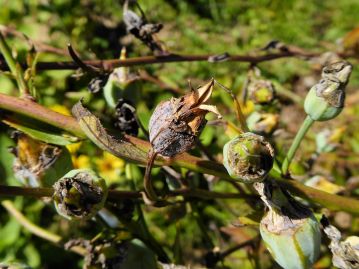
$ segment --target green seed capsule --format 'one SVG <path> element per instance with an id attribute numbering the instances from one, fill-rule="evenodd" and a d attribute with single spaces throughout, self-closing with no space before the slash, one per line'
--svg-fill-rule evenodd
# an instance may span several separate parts
<path id="1" fill-rule="evenodd" d="M 232 178 L 240 180 L 246 183 L 250 183 L 263 181 L 271 169 L 273 165 L 274 150 L 270 144 L 262 136 L 248 132 L 242 134 L 226 143 L 223 149 L 224 158 L 223 163 L 229 174 Z"/>
<path id="2" fill-rule="evenodd" d="M 347 62 L 341 61 L 329 65 L 323 68 L 322 74 L 322 78 L 319 83 L 318 83 L 312 87 L 306 97 L 304 105 L 305 112 L 315 121 L 324 121 L 329 120 L 337 116 L 342 110 L 344 106 L 345 94 L 345 88 L 348 82 L 353 67 Z"/>
<path id="3" fill-rule="evenodd" d="M 85 169 L 76 169 L 69 172 L 54 184 L 54 193 L 53 197 L 56 209 L 59 214 L 68 219 L 87 219 L 92 217 L 102 208 L 106 200 L 108 191 L 105 181 L 96 175 L 93 171 Z"/>
<path id="4" fill-rule="evenodd" d="M 274 100 L 275 94 L 275 89 L 273 85 L 270 81 L 264 80 L 256 80 L 250 84 L 248 90 L 249 94 L 249 98 L 256 104 L 267 104 Z"/>
<path id="5" fill-rule="evenodd" d="M 312 215 L 302 219 L 291 219 L 289 223 L 283 216 L 272 211 L 271 211 L 262 219 L 260 226 L 260 233 L 269 251 L 277 263 L 286 269 L 307 269 L 312 268 L 312 266 L 319 256 L 321 239 L 320 227 L 318 222 Z"/>
<path id="6" fill-rule="evenodd" d="M 260 233 L 264 242 L 275 261 L 285 269 L 310 269 L 319 256 L 321 240 L 320 226 L 310 209 L 300 203 L 292 197 L 287 191 L 283 189 L 273 180 L 269 179 L 263 182 L 254 184 L 254 188 L 257 190 L 261 198 L 269 209 L 268 213 L 262 219 L 260 225 Z"/>

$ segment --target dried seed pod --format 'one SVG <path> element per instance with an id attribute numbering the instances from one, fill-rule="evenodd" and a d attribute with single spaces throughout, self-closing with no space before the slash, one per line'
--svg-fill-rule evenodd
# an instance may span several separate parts
<path id="1" fill-rule="evenodd" d="M 164 156 L 171 157 L 189 150 L 194 146 L 198 138 L 206 123 L 205 115 L 209 112 L 213 112 L 220 116 L 220 114 L 216 108 L 216 107 L 205 104 L 211 96 L 213 90 L 214 80 L 212 79 L 206 84 L 180 98 L 173 98 L 170 100 L 162 102 L 156 107 L 150 119 L 149 126 L 149 130 L 150 142 L 153 148 L 154 152 L 158 153 Z"/>
<path id="2" fill-rule="evenodd" d="M 108 191 L 105 180 L 97 176 L 93 171 L 85 169 L 76 169 L 69 172 L 54 184 L 54 193 L 53 197 L 56 209 L 59 214 L 69 219 L 86 219 L 95 215 L 103 206 L 106 200 Z"/>
<path id="3" fill-rule="evenodd" d="M 270 81 L 266 80 L 255 80 L 249 84 L 248 89 L 249 97 L 255 104 L 259 104 L 262 105 L 267 104 L 273 101 L 275 97 L 275 90 L 274 86 Z"/>
<path id="4" fill-rule="evenodd" d="M 309 209 L 292 198 L 288 193 L 277 186 L 272 182 L 265 181 L 264 183 L 256 183 L 254 186 L 261 196 L 261 198 L 269 208 L 269 211 L 261 221 L 260 226 L 260 233 L 267 248 L 276 262 L 285 269 L 307 269 L 311 268 L 319 256 L 320 250 L 321 238 L 320 225 Z"/>
<path id="5" fill-rule="evenodd" d="M 263 181 L 273 166 L 274 150 L 268 141 L 266 141 L 264 137 L 248 132 L 246 132 L 233 139 L 226 143 L 223 149 L 223 154 L 224 158 L 223 163 L 229 174 L 232 178 L 240 180 L 246 183 L 250 183 Z"/>
<path id="6" fill-rule="evenodd" d="M 102 90 L 107 83 L 107 82 L 109 78 L 109 74 L 105 73 L 103 74 L 99 74 L 90 81 L 87 87 L 90 93 L 96 93 Z"/>
<path id="7" fill-rule="evenodd" d="M 352 71 L 352 65 L 345 61 L 341 61 L 329 65 L 323 68 L 322 73 L 322 78 L 317 84 L 312 87 L 306 97 L 304 105 L 305 112 L 315 121 L 324 121 L 329 120 L 337 116 L 342 110 L 344 106 L 345 94 L 345 89 Z"/>
<path id="8" fill-rule="evenodd" d="M 138 136 L 139 126 L 137 122 L 135 114 L 135 110 L 130 101 L 122 98 L 120 98 L 117 103 L 116 108 L 115 114 L 116 116 L 116 121 L 114 124 L 120 131 L 133 136 Z"/>
<path id="9" fill-rule="evenodd" d="M 65 249 L 70 249 L 77 246 L 80 246 L 86 249 L 87 253 L 85 257 L 84 262 L 83 269 L 118 268 L 122 268 L 122 265 L 125 259 L 128 254 L 128 250 L 130 246 L 130 241 L 122 241 L 115 237 L 109 238 L 105 238 L 99 237 L 94 240 L 74 239 L 69 241 L 64 245 Z"/>
<path id="10" fill-rule="evenodd" d="M 324 230 L 324 232 L 331 241 L 329 247 L 333 255 L 332 260 L 334 266 L 341 269 L 359 269 L 359 237 L 355 236 L 350 236 L 344 241 L 342 241 L 342 236 L 340 231 L 334 226 L 330 224 L 327 218 L 324 215 L 321 220 Z"/>
<path id="11" fill-rule="evenodd" d="M 11 152 L 15 155 L 13 166 L 14 176 L 24 185 L 34 187 L 45 187 L 52 186 L 56 180 L 62 176 L 68 171 L 72 169 L 72 163 L 70 154 L 66 148 L 48 144 L 42 142 L 34 139 L 22 133 L 17 133 L 16 137 L 17 143 L 17 147 L 11 148 Z"/>

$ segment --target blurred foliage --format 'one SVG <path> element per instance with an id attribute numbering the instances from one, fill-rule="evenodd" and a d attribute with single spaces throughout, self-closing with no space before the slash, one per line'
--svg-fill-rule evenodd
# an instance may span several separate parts
<path id="1" fill-rule="evenodd" d="M 276 39 L 311 51 L 320 52 L 340 50 L 340 40 L 358 24 L 359 4 L 357 0 L 328 1 L 280 0 L 233 1 L 203 0 L 192 1 L 152 0 L 138 2 L 150 22 L 163 23 L 164 27 L 157 36 L 170 52 L 185 54 L 249 54 L 257 52 L 270 41 Z M 119 57 L 121 48 L 125 45 L 129 57 L 151 55 L 151 51 L 142 43 L 127 34 L 122 18 L 122 2 L 112 0 L 27 0 L 1 0 L 0 23 L 25 34 L 32 40 L 45 43 L 66 51 L 67 43 L 71 43 L 83 59 L 110 59 Z M 124 203 L 115 205 L 114 214 L 124 222 L 114 231 L 119 234 L 129 229 L 125 224 L 128 212 L 139 226 L 147 223 L 149 231 L 144 228 L 132 232 L 132 237 L 139 231 L 152 235 L 169 255 L 170 260 L 178 264 L 204 265 L 206 258 L 216 245 L 222 251 L 259 235 L 256 227 L 235 227 L 231 224 L 237 222 L 239 216 L 249 216 L 257 206 L 241 200 L 217 200 L 201 201 L 193 198 L 189 203 L 181 203 L 165 208 L 142 208 Z M 303 181 L 313 175 L 322 175 L 336 185 L 345 186 L 350 177 L 353 181 L 358 174 L 359 133 L 357 129 L 359 110 L 358 102 L 359 72 L 355 66 L 347 93 L 347 106 L 338 118 L 328 123 L 317 123 L 310 132 L 291 168 L 294 174 Z M 172 89 L 181 89 L 182 93 L 188 91 L 188 79 L 196 86 L 213 77 L 231 89 L 240 98 L 250 64 L 237 62 L 212 63 L 204 62 L 184 62 L 141 66 L 130 68 L 131 72 L 143 70 L 170 86 L 164 89 L 153 83 L 138 80 L 122 88 L 122 96 L 134 103 L 141 122 L 146 128 L 153 108 L 161 101 L 179 93 Z M 33 235 L 21 227 L 15 219 L 7 214 L 4 208 L 0 207 L 0 262 L 16 261 L 25 263 L 35 268 L 81 268 L 82 258 Z M 38 102 L 64 114 L 69 114 L 70 109 L 80 98 L 84 98 L 84 103 L 101 118 L 105 126 L 113 126 L 115 110 L 107 106 L 101 92 L 93 94 L 88 92 L 87 85 L 91 79 L 90 75 L 74 76 L 75 72 L 66 70 L 52 71 L 39 71 L 34 82 L 39 97 Z M 144 168 L 128 164 L 100 150 L 88 141 L 68 146 L 75 168 L 92 168 L 105 178 L 110 187 L 125 190 L 141 189 Z M 84 222 L 70 222 L 57 215 L 52 205 L 29 198 L 16 198 L 15 204 L 30 220 L 42 227 L 63 237 L 65 241 L 74 238 L 84 238 L 90 240 L 101 231 L 110 230 L 106 223 L 92 221 Z M 258 64 L 263 77 L 303 98 L 310 87 L 315 84 L 320 74 L 317 62 L 294 58 L 285 58 Z M 301 106 L 282 96 L 280 100 L 282 107 L 276 141 L 277 154 L 281 159 L 305 115 Z M 253 249 L 246 247 L 234 252 L 217 264 L 218 268 L 272 268 L 271 259 L 262 244 Z M 13 156 L 7 149 L 15 143 L 10 137 L 11 129 L 0 122 L 0 184 L 21 185 L 14 177 L 12 169 Z M 210 125 L 205 128 L 200 140 L 206 151 L 220 160 L 223 146 L 232 134 L 227 129 L 225 136 L 222 127 Z M 335 133 L 344 127 L 346 131 L 330 141 L 335 144 L 331 151 L 321 152 L 308 173 L 308 162 L 316 148 L 316 134 L 325 129 Z M 217 191 L 235 191 L 234 187 L 224 181 L 212 182 L 200 174 L 194 174 L 179 168 L 180 173 L 194 186 Z M 214 90 L 212 103 L 217 105 L 224 118 L 235 122 L 235 114 L 231 99 L 223 90 Z M 332 213 L 333 222 L 347 235 L 357 234 L 359 230 L 359 219 L 349 216 L 350 224 L 343 224 L 343 220 Z M 20 61 L 24 63 L 29 46 L 26 41 L 20 38 L 7 39 Z M 0 93 L 18 96 L 15 82 L 5 74 L 0 76 Z M 39 55 L 39 61 L 70 61 L 69 56 L 44 52 Z M 153 170 L 156 187 L 160 187 L 170 180 L 157 168 Z M 330 253 L 324 248 L 317 268 L 330 268 Z M 253 104 L 249 104 L 244 110 L 247 115 L 253 110 Z M 358 197 L 359 191 L 354 189 L 349 191 Z M 142 130 L 138 136 L 145 138 Z M 196 148 L 194 154 L 201 154 Z M 128 240 L 128 234 L 121 239 Z"/>

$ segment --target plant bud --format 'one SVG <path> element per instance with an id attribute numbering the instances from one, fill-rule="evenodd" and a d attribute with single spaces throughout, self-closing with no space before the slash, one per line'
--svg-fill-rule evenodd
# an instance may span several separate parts
<path id="1" fill-rule="evenodd" d="M 349 80 L 350 75 L 352 71 L 352 66 L 347 62 L 341 61 L 329 65 L 323 68 L 322 73 L 322 78 L 317 84 L 312 87 L 306 97 L 304 105 L 305 112 L 315 121 L 324 121 L 329 120 L 337 116 L 342 110 L 344 106 L 345 94 L 345 88 Z"/>
<path id="2" fill-rule="evenodd" d="M 212 80 L 206 84 L 180 98 L 173 98 L 170 100 L 162 102 L 156 107 L 150 119 L 149 126 L 149 131 L 150 141 L 154 151 L 164 156 L 171 157 L 189 150 L 194 146 L 198 138 L 206 123 L 205 115 L 209 112 L 213 112 L 218 115 L 220 115 L 216 108 L 216 107 L 205 104 L 211 96 L 213 89 L 214 80 Z"/>
<path id="3" fill-rule="evenodd" d="M 68 219 L 88 219 L 95 215 L 103 206 L 106 200 L 108 191 L 105 180 L 97 176 L 93 171 L 85 169 L 76 169 L 69 172 L 54 184 L 54 193 L 53 197 L 56 209 L 59 214 Z"/>
<path id="4" fill-rule="evenodd" d="M 242 134 L 226 143 L 223 149 L 224 158 L 223 162 L 229 174 L 232 178 L 240 180 L 246 183 L 250 183 L 263 181 L 271 169 L 273 165 L 274 150 L 270 144 L 262 136 L 248 132 Z"/>
<path id="5" fill-rule="evenodd" d="M 273 85 L 270 81 L 264 80 L 256 80 L 250 84 L 248 88 L 249 93 L 249 97 L 255 104 L 259 104 L 261 105 L 270 103 L 274 99 L 275 95 L 275 89 Z"/>
<path id="6" fill-rule="evenodd" d="M 261 198 L 269 208 L 269 211 L 261 221 L 260 226 L 260 233 L 265 244 L 275 261 L 281 266 L 286 269 L 310 269 L 316 261 L 320 253 L 321 235 L 319 223 L 308 208 L 301 204 L 289 195 L 287 191 L 283 190 L 273 182 L 266 182 L 262 183 L 256 183 L 254 186 L 261 196 Z"/>

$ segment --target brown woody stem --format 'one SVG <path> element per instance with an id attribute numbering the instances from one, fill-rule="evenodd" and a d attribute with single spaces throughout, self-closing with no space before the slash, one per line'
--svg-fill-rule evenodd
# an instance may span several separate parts
<path id="1" fill-rule="evenodd" d="M 170 54 L 171 55 L 159 56 L 152 56 L 136 57 L 119 60 L 120 59 L 98 60 L 83 61 L 84 64 L 106 70 L 111 70 L 114 68 L 122 66 L 133 66 L 151 64 L 155 64 L 177 62 L 188 62 L 207 61 L 213 55 L 192 55 Z M 246 55 L 233 55 L 228 57 L 227 61 L 232 62 L 239 62 L 258 63 L 288 57 L 303 57 L 310 58 L 319 56 L 321 53 L 290 51 L 275 53 L 254 56 Z M 80 67 L 78 64 L 72 61 L 66 61 L 62 62 L 38 62 L 36 66 L 36 70 L 74 70 Z M 5 62 L 0 62 L 0 70 L 8 70 L 8 67 Z M 22 64 L 22 68 L 27 68 L 26 64 Z M 353 55 L 341 55 L 345 57 L 349 57 Z"/>

